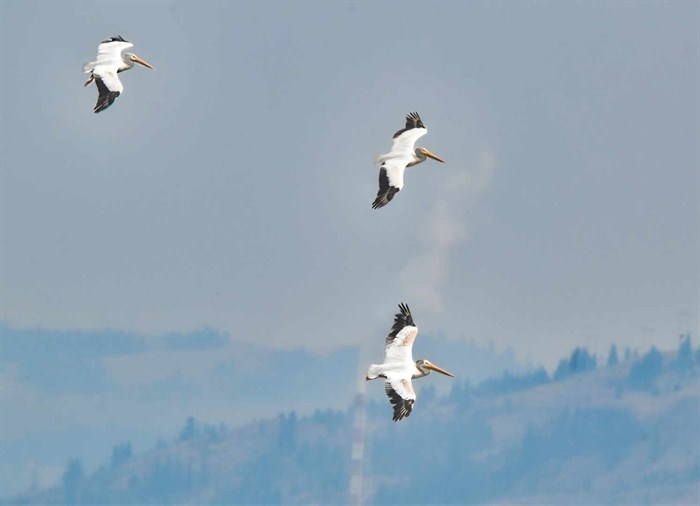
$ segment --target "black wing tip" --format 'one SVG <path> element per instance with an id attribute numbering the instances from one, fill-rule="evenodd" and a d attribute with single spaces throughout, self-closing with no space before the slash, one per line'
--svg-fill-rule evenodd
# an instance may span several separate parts
<path id="1" fill-rule="evenodd" d="M 393 324 L 389 333 L 386 339 L 386 343 L 389 345 L 401 330 L 408 326 L 416 326 L 409 308 L 406 303 L 399 303 L 400 312 L 395 314 Z"/>
<path id="2" fill-rule="evenodd" d="M 410 416 L 414 402 L 414 399 L 404 399 L 391 387 L 390 383 L 387 382 L 385 386 L 385 390 L 389 398 L 390 403 L 393 408 L 393 421 L 396 422 L 406 417 Z"/>
<path id="3" fill-rule="evenodd" d="M 402 399 L 395 404 L 394 405 L 394 412 L 392 418 L 394 422 L 398 422 L 404 418 L 409 417 L 412 411 L 412 407 L 414 402 L 413 400 L 406 400 Z"/>
<path id="4" fill-rule="evenodd" d="M 100 95 L 96 104 L 93 111 L 96 114 L 106 109 L 112 105 L 116 99 L 120 94 L 119 92 L 111 92 L 108 94 Z"/>
<path id="5" fill-rule="evenodd" d="M 412 111 L 414 112 L 409 112 L 406 116 L 407 128 L 425 128 L 423 123 L 417 111 Z"/>
<path id="6" fill-rule="evenodd" d="M 415 325 L 409 308 L 407 304 L 402 302 L 398 305 L 401 312 L 395 315 L 394 327 L 400 326 L 398 330 L 406 326 L 413 326 Z"/>
<path id="7" fill-rule="evenodd" d="M 386 197 L 386 195 L 382 195 L 377 197 L 372 204 L 372 209 L 378 209 L 385 206 L 389 201 Z"/>
<path id="8" fill-rule="evenodd" d="M 414 112 L 409 112 L 406 116 L 406 120 L 409 121 L 421 121 L 420 117 L 417 111 L 412 111 Z"/>
<path id="9" fill-rule="evenodd" d="M 101 42 L 101 43 L 120 42 L 127 42 L 121 35 L 117 35 L 112 37 L 111 38 Z"/>
<path id="10" fill-rule="evenodd" d="M 407 113 L 406 117 L 406 123 L 405 128 L 401 129 L 394 134 L 393 138 L 395 138 L 407 131 L 412 129 L 419 128 L 425 128 L 424 124 L 421 119 L 419 115 L 416 111 Z"/>
<path id="11" fill-rule="evenodd" d="M 394 187 L 390 187 L 387 191 L 382 193 L 380 189 L 380 191 L 372 204 L 372 209 L 378 209 L 388 204 L 400 190 Z"/>

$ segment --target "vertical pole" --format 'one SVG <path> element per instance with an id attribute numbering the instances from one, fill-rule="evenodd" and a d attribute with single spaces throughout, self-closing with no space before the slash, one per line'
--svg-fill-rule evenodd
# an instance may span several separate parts
<path id="1" fill-rule="evenodd" d="M 351 471 L 349 491 L 349 504 L 357 506 L 361 506 L 364 502 L 363 483 L 363 472 L 366 414 L 366 386 L 365 373 L 363 361 L 364 353 L 359 353 L 358 356 L 360 363 L 358 369 L 358 391 L 355 402 L 352 432 L 351 463 Z"/>

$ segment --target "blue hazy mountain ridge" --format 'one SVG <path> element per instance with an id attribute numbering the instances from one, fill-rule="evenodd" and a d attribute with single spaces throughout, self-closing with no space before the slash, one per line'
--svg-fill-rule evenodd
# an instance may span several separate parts
<path id="1" fill-rule="evenodd" d="M 85 469 L 94 470 L 117 440 L 129 439 L 136 451 L 144 450 L 178 430 L 182 420 L 191 415 L 204 422 L 235 427 L 252 420 L 294 410 L 300 415 L 311 413 L 318 407 L 344 409 L 355 395 L 358 375 L 358 350 L 354 347 L 343 347 L 327 352 L 316 353 L 303 348 L 285 350 L 239 341 L 224 333 L 209 328 L 190 333 L 149 336 L 111 330 L 95 331 L 62 331 L 39 329 L 18 329 L 0 322 L 0 377 L 3 408 L 0 412 L 0 473 L 3 497 L 21 492 L 32 484 L 46 486 L 57 482 L 68 459 L 79 455 Z M 424 335 L 416 351 L 435 350 L 431 358 L 448 365 L 464 378 L 477 382 L 504 372 L 526 370 L 516 360 L 512 351 L 434 336 Z M 376 353 L 380 356 L 384 340 L 382 335 L 376 337 Z M 438 392 L 445 393 L 451 384 L 444 382 L 438 385 Z M 379 387 L 373 395 L 381 399 L 384 390 Z"/>
<path id="2" fill-rule="evenodd" d="M 676 351 L 663 353 L 653 348 L 640 357 L 628 352 L 619 361 L 614 348 L 605 366 L 597 366 L 598 359 L 580 347 L 562 361 L 552 377 L 541 369 L 518 375 L 508 373 L 475 386 L 458 379 L 448 394 L 439 396 L 431 384 L 421 390 L 420 404 L 404 423 L 393 424 L 386 401 L 371 400 L 367 405 L 363 467 L 365 500 L 369 503 L 614 504 L 697 504 L 700 499 L 700 438 L 697 430 L 700 405 L 700 350 L 693 350 L 687 336 Z M 294 411 L 230 428 L 222 424 L 210 425 L 188 417 L 176 438 L 136 455 L 128 441 L 113 446 L 111 460 L 88 473 L 79 457 L 66 463 L 59 486 L 30 492 L 10 501 L 17 504 L 48 503 L 198 503 L 347 503 L 354 416 L 362 404 L 352 403 L 350 409 L 319 411 L 301 417 Z"/>

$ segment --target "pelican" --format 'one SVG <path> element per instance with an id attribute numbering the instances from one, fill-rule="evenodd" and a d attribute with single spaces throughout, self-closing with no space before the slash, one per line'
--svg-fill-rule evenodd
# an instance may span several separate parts
<path id="1" fill-rule="evenodd" d="M 118 73 L 132 68 L 136 63 L 155 70 L 153 66 L 132 53 L 123 51 L 134 46 L 125 40 L 120 35 L 99 43 L 98 49 L 97 60 L 84 65 L 83 71 L 90 74 L 84 86 L 90 85 L 94 80 L 98 89 L 98 97 L 93 113 L 99 113 L 110 106 L 123 90 L 123 86 L 119 80 Z"/>
<path id="2" fill-rule="evenodd" d="M 424 147 L 414 148 L 416 141 L 428 132 L 417 112 L 412 112 L 406 115 L 406 126 L 394 134 L 392 147 L 389 153 L 378 156 L 374 163 L 379 165 L 379 190 L 372 206 L 374 210 L 386 205 L 402 188 L 405 169 L 423 162 L 428 158 L 444 163 L 442 159 Z"/>
<path id="3" fill-rule="evenodd" d="M 386 339 L 385 358 L 383 364 L 371 364 L 366 375 L 366 380 L 372 380 L 380 377 L 385 379 L 385 391 L 393 407 L 393 421 L 398 421 L 410 415 L 416 396 L 411 380 L 429 375 L 432 370 L 451 377 L 455 375 L 423 359 L 413 362 L 412 347 L 419 330 L 415 325 L 409 308 L 404 302 L 399 305 L 400 312 L 395 315 L 392 328 Z"/>

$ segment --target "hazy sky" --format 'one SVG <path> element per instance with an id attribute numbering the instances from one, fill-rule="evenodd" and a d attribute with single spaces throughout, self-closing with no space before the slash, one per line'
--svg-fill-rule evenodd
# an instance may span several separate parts
<path id="1" fill-rule="evenodd" d="M 579 344 L 604 352 L 611 342 L 644 348 L 653 343 L 675 346 L 678 332 L 697 329 L 699 273 L 699 55 L 698 2 L 313 3 L 251 2 L 37 2 L 1 1 L 1 55 L 1 318 L 13 326 L 70 329 L 108 328 L 153 333 L 213 327 L 240 339 L 287 347 L 374 343 L 387 331 L 398 301 L 408 302 L 422 331 L 495 343 L 550 364 Z M 430 132 L 419 142 L 447 160 L 446 165 L 428 162 L 408 171 L 405 188 L 386 209 L 370 209 L 378 187 L 374 156 L 387 150 L 407 111 L 418 110 Z M 97 89 L 83 87 L 82 64 L 94 59 L 98 42 L 118 33 L 135 44 L 134 52 L 157 67 L 155 72 L 139 67 L 121 75 L 126 90 L 107 112 L 92 114 Z"/>

